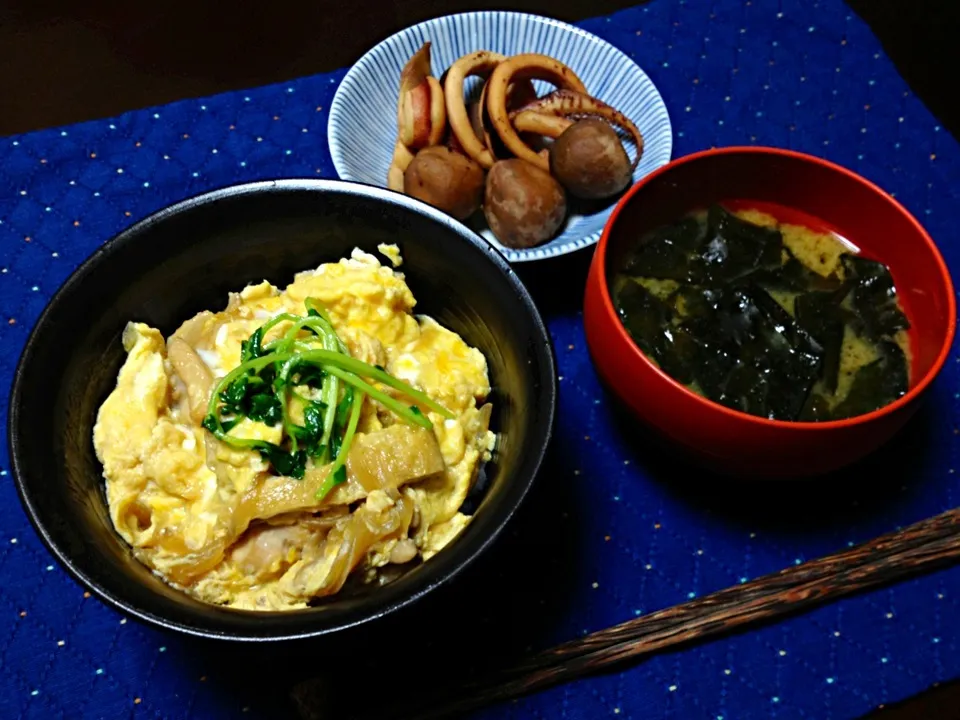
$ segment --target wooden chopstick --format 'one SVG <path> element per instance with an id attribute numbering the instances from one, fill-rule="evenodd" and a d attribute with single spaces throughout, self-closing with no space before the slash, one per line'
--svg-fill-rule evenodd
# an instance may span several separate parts
<path id="1" fill-rule="evenodd" d="M 628 660 L 637 660 L 656 652 L 720 636 L 802 611 L 848 595 L 923 573 L 960 561 L 960 509 L 954 509 L 837 553 L 782 570 L 712 594 L 610 627 L 533 655 L 480 681 L 442 690 L 408 703 L 395 703 L 388 709 L 379 708 L 369 714 L 360 708 L 352 720 L 416 718 L 422 720 L 457 717 L 491 703 L 512 699 L 593 673 L 608 670 Z M 305 720 L 324 718 L 325 686 L 321 679 L 299 683 L 291 692 L 295 704 Z"/>

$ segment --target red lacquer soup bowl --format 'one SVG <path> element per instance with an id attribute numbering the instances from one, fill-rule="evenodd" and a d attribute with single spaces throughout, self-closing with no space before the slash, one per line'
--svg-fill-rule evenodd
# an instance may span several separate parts
<path id="1" fill-rule="evenodd" d="M 811 156 L 774 148 L 734 147 L 707 151 L 680 158 L 652 173 L 629 190 L 612 213 L 594 255 L 586 289 L 584 316 L 586 336 L 594 364 L 603 382 L 624 401 L 640 421 L 680 446 L 694 460 L 718 472 L 755 477 L 790 477 L 828 473 L 864 457 L 890 439 L 909 420 L 948 356 L 955 332 L 956 314 L 955 296 L 948 269 L 930 236 L 910 213 L 886 192 L 845 168 Z M 908 392 L 893 403 L 868 414 L 830 422 L 782 422 L 749 415 L 712 402 L 669 377 L 635 345 L 620 320 L 610 294 L 610 281 L 625 251 L 644 234 L 689 212 L 716 202 L 771 211 L 782 221 L 804 224 L 815 230 L 832 231 L 856 244 L 862 254 L 889 266 L 903 309 L 910 322 L 910 383 Z"/>

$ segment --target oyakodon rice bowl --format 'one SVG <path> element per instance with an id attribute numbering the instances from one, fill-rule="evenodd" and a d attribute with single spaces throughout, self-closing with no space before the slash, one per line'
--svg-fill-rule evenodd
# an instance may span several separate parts
<path id="1" fill-rule="evenodd" d="M 251 610 L 290 610 L 339 592 L 346 582 L 386 583 L 400 566 L 427 559 L 440 552 L 471 520 L 459 510 L 496 441 L 489 427 L 492 406 L 484 401 L 491 390 L 484 355 L 428 316 L 413 316 L 415 300 L 400 271 L 384 265 L 374 256 L 355 248 L 351 257 L 300 273 L 283 292 L 266 281 L 232 293 L 224 311 L 204 311 L 183 323 L 166 341 L 158 330 L 132 319 L 122 335 L 127 356 L 114 389 L 99 410 L 93 438 L 97 456 L 103 464 L 111 521 L 138 558 L 170 584 L 210 603 Z M 395 267 L 403 263 L 395 246 L 379 246 Z"/>
<path id="2" fill-rule="evenodd" d="M 83 588 L 114 609 L 154 627 L 205 638 L 234 642 L 272 642 L 339 636 L 412 606 L 460 577 L 502 536 L 529 492 L 544 460 L 556 412 L 556 366 L 549 335 L 530 295 L 503 257 L 478 235 L 438 211 L 403 194 L 334 180 L 284 179 L 229 186 L 183 200 L 141 220 L 97 248 L 65 281 L 41 313 L 28 337 L 15 372 L 8 410 L 9 468 L 25 512 L 46 548 Z M 363 583 L 357 572 L 342 589 L 302 609 L 280 612 L 247 611 L 206 602 L 169 584 L 139 559 L 113 526 L 102 470 L 92 439 L 100 407 L 117 386 L 118 374 L 127 358 L 121 336 L 129 321 L 144 322 L 167 338 L 198 312 L 223 310 L 231 293 L 264 279 L 283 289 L 302 271 L 349 257 L 354 247 L 377 257 L 382 244 L 399 245 L 405 281 L 417 299 L 415 312 L 427 314 L 484 355 L 491 391 L 491 428 L 498 436 L 491 460 L 484 465 L 462 510 L 471 516 L 468 525 L 430 561 L 391 565 L 389 583 Z M 218 402 L 217 415 L 228 424 L 232 417 Z"/>

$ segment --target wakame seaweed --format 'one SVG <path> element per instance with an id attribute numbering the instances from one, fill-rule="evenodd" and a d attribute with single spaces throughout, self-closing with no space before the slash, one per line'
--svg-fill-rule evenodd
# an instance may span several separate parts
<path id="1" fill-rule="evenodd" d="M 689 214 L 676 223 L 648 232 L 628 253 L 614 285 L 614 299 L 622 321 L 639 348 L 672 377 L 719 404 L 757 416 L 786 421 L 828 421 L 869 412 L 890 403 L 907 392 L 908 362 L 896 335 L 910 326 L 899 306 L 891 274 L 883 263 L 847 253 L 841 254 L 839 268 L 828 275 L 811 269 L 786 245 L 779 229 L 750 223 L 716 204 L 703 213 Z M 845 343 L 852 337 L 861 343 L 857 351 L 877 358 L 844 371 Z"/>
<path id="2" fill-rule="evenodd" d="M 841 257 L 845 271 L 855 284 L 851 296 L 853 309 L 856 313 L 855 329 L 875 341 L 894 336 L 897 331 L 909 329 L 910 325 L 897 303 L 893 280 L 886 266 L 878 262 L 852 255 L 847 254 Z"/>
<path id="3" fill-rule="evenodd" d="M 658 233 L 647 242 L 641 243 L 627 261 L 627 271 L 632 274 L 649 278 L 685 281 L 695 279 L 690 275 L 694 271 L 688 262 L 692 252 L 698 248 L 704 238 L 704 228 L 694 217 L 688 217 Z"/>
<path id="4" fill-rule="evenodd" d="M 704 277 L 711 283 L 736 281 L 761 270 L 768 270 L 780 267 L 782 262 L 782 235 L 777 231 L 755 225 L 742 220 L 718 205 L 713 205 L 707 213 L 707 238 L 699 259 Z"/>
<path id="5" fill-rule="evenodd" d="M 794 313 L 798 324 L 813 337 L 817 338 L 823 348 L 823 370 L 822 377 L 826 390 L 830 393 L 835 393 L 837 389 L 845 321 L 850 314 L 841 307 L 842 300 L 849 292 L 849 288 L 842 286 L 839 290 L 828 292 L 818 291 L 806 292 L 797 296 L 794 302 Z"/>
<path id="6" fill-rule="evenodd" d="M 895 342 L 883 341 L 878 347 L 879 357 L 872 362 L 861 367 L 854 377 L 849 391 L 844 399 L 833 408 L 831 419 L 841 419 L 869 413 L 897 399 L 906 393 L 908 386 L 908 367 L 903 350 Z"/>
<path id="7" fill-rule="evenodd" d="M 673 312 L 668 305 L 655 296 L 640 284 L 628 280 L 619 293 L 619 313 L 624 324 L 633 339 L 644 352 L 654 358 L 665 371 L 679 381 L 685 383 L 690 381 L 689 364 L 689 352 L 684 342 L 684 338 L 677 342 L 684 334 L 683 330 L 673 326 L 671 322 Z"/>
<path id="8" fill-rule="evenodd" d="M 820 348 L 766 292 L 753 285 L 713 292 L 721 297 L 709 313 L 683 325 L 701 351 L 691 368 L 698 385 L 707 397 L 735 409 L 769 418 L 794 418 L 799 414 L 816 379 L 820 364 Z"/>
<path id="9" fill-rule="evenodd" d="M 788 248 L 784 246 L 781 253 L 787 258 L 780 266 L 769 269 L 757 275 L 756 280 L 767 289 L 782 290 L 798 292 L 811 291 L 831 291 L 838 290 L 843 282 L 835 275 L 824 276 L 812 270 L 798 260 Z"/>

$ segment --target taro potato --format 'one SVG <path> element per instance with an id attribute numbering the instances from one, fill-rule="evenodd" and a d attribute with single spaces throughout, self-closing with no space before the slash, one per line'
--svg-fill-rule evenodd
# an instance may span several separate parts
<path id="1" fill-rule="evenodd" d="M 444 146 L 432 146 L 419 151 L 404 173 L 404 190 L 406 194 L 430 204 L 460 220 L 466 219 L 478 209 L 481 203 L 484 185 L 484 174 L 482 168 L 471 159 Z"/>
<path id="2" fill-rule="evenodd" d="M 501 243 L 510 248 L 529 248 L 543 243 L 553 237 L 565 219 L 567 206 L 564 189 L 550 174 L 532 164 L 520 159 L 509 159 L 496 162 L 488 173 L 484 203 L 484 213 L 491 230 Z"/>
<path id="3" fill-rule="evenodd" d="M 606 121 L 591 118 L 576 122 L 560 135 L 552 145 L 550 152 L 550 166 L 552 172 L 560 182 L 572 195 L 586 199 L 598 199 L 610 197 L 625 189 L 632 179 L 631 162 L 616 132 Z"/>

